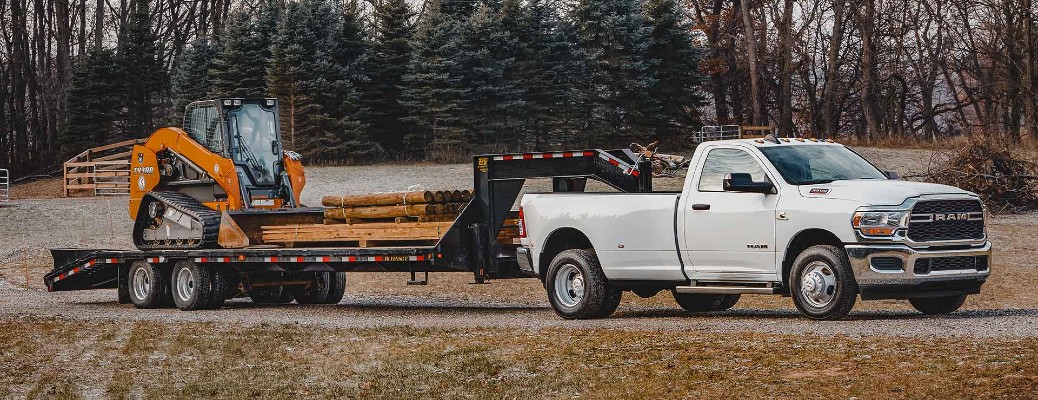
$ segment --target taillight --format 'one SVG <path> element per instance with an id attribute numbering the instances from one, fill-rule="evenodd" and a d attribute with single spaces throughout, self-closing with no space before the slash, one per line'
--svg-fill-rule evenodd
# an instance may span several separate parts
<path id="1" fill-rule="evenodd" d="M 518 213 L 519 221 L 518 227 L 519 233 L 519 238 L 527 238 L 527 231 L 525 226 L 525 222 L 524 213 L 521 206 Z"/>

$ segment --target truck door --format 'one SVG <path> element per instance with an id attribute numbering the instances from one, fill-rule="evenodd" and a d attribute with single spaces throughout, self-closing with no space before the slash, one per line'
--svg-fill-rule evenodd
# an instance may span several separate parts
<path id="1" fill-rule="evenodd" d="M 775 182 L 768 174 L 758 158 L 743 149 L 732 147 L 718 147 L 709 150 L 700 163 L 698 180 L 692 181 L 687 189 L 688 197 L 684 203 L 684 236 L 683 251 L 697 275 L 704 273 L 708 276 L 718 275 L 718 279 L 730 278 L 737 279 L 772 278 L 776 272 L 776 206 L 779 194 L 727 192 L 722 189 L 724 176 L 731 173 L 749 173 L 755 182 Z"/>

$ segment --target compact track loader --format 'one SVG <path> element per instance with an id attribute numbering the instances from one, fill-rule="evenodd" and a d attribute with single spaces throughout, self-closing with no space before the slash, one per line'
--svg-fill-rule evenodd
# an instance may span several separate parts
<path id="1" fill-rule="evenodd" d="M 242 248 L 257 244 L 261 226 L 300 223 L 321 223 L 321 210 L 301 207 L 300 194 L 305 184 L 304 172 L 298 154 L 284 150 L 279 124 L 276 99 L 225 98 L 194 102 L 186 107 L 183 126 L 160 128 L 142 145 L 134 146 L 131 158 L 131 183 L 129 214 L 134 219 L 133 238 L 135 245 L 142 250 L 225 248 Z"/>

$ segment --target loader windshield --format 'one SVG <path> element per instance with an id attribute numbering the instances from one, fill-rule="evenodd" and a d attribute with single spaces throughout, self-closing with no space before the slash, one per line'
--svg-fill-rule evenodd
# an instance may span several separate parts
<path id="1" fill-rule="evenodd" d="M 275 175 L 281 154 L 276 121 L 276 114 L 271 110 L 266 109 L 257 104 L 244 104 L 239 109 L 228 112 L 228 116 L 231 133 L 230 139 L 233 158 L 236 164 L 244 168 L 252 180 L 253 185 L 260 186 L 270 186 L 275 184 Z"/>

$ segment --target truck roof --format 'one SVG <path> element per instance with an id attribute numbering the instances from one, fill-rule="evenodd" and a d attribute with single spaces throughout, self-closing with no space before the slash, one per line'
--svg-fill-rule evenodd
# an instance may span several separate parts
<path id="1" fill-rule="evenodd" d="M 842 145 L 830 139 L 802 138 L 777 138 L 778 143 L 773 142 L 771 138 L 747 138 L 745 139 L 733 139 L 713 141 L 714 142 L 743 143 L 754 146 L 761 147 L 788 145 Z"/>

